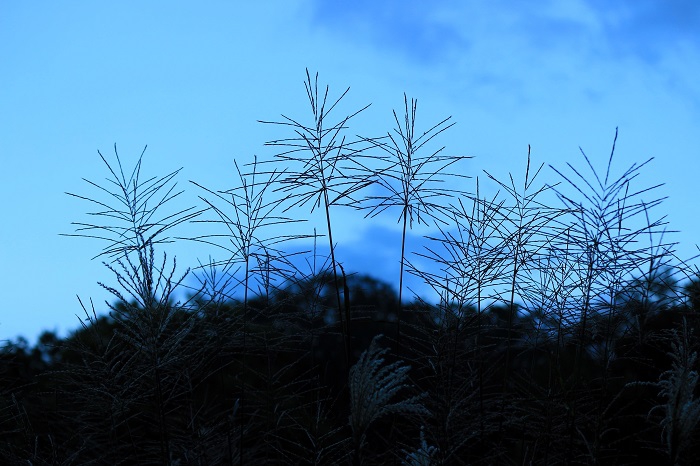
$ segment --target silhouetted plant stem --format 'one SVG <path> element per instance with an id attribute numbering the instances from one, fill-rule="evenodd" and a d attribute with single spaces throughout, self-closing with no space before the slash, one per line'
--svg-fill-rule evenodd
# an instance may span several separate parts
<path id="1" fill-rule="evenodd" d="M 418 137 L 415 136 L 417 100 L 411 98 L 410 105 L 405 93 L 403 123 L 400 123 L 397 113 L 393 111 L 396 127 L 383 138 L 362 138 L 376 148 L 386 152 L 387 156 L 374 156 L 378 160 L 388 164 L 375 172 L 376 182 L 389 193 L 385 195 L 367 196 L 364 201 L 369 201 L 370 205 L 362 207 L 370 210 L 366 217 L 373 217 L 393 206 L 402 208 L 398 220 L 402 220 L 400 268 L 399 275 L 399 302 L 396 329 L 397 352 L 401 353 L 401 315 L 403 304 L 403 277 L 406 258 L 406 244 L 407 228 L 413 229 L 414 217 L 420 223 L 426 223 L 421 216 L 421 212 L 431 220 L 446 223 L 439 217 L 447 212 L 444 206 L 431 201 L 430 197 L 449 198 L 460 190 L 430 187 L 428 183 L 441 183 L 446 180 L 441 177 L 452 176 L 460 178 L 469 177 L 458 173 L 446 174 L 445 170 L 454 164 L 469 158 L 464 156 L 441 156 L 444 147 L 439 148 L 427 156 L 419 157 L 417 152 L 438 135 L 452 127 L 454 123 L 448 123 L 451 117 L 446 118 L 430 128 Z M 357 162 L 362 172 L 370 171 L 368 167 Z M 435 163 L 438 167 L 432 168 Z"/>
<path id="2" fill-rule="evenodd" d="M 346 360 L 346 366 L 349 370 L 348 322 L 344 316 L 340 296 L 340 284 L 337 270 L 338 262 L 335 251 L 330 209 L 334 205 L 354 205 L 358 202 L 351 195 L 372 183 L 371 176 L 366 173 L 355 176 L 346 176 L 343 164 L 361 157 L 362 148 L 356 149 L 352 147 L 358 143 L 346 142 L 341 132 L 346 129 L 349 120 L 370 106 L 368 105 L 332 124 L 327 124 L 327 119 L 333 110 L 348 92 L 348 87 L 327 109 L 329 89 L 327 85 L 323 95 L 319 96 L 318 81 L 318 72 L 313 82 L 307 68 L 304 84 L 313 115 L 313 124 L 308 126 L 283 115 L 284 122 L 260 121 L 265 123 L 291 127 L 297 137 L 268 141 L 266 145 L 284 147 L 284 152 L 275 155 L 275 162 L 283 162 L 287 164 L 301 163 L 302 167 L 299 171 L 292 170 L 283 178 L 279 180 L 280 187 L 276 190 L 287 194 L 290 205 L 287 209 L 304 206 L 308 201 L 312 201 L 311 213 L 323 204 L 332 265 L 337 308 Z M 309 154 L 303 156 L 297 153 Z"/>
<path id="3" fill-rule="evenodd" d="M 406 237 L 407 219 L 406 212 L 408 207 L 404 206 L 402 231 L 400 265 L 398 301 L 397 313 L 396 336 L 397 351 L 401 352 L 401 315 L 403 303 L 403 279 L 404 273 Z"/>
<path id="4" fill-rule="evenodd" d="M 546 185 L 531 192 L 531 188 L 542 168 L 543 163 L 531 177 L 531 149 L 528 144 L 527 162 L 522 189 L 517 188 L 511 173 L 509 185 L 500 181 L 487 172 L 487 175 L 509 194 L 514 201 L 514 205 L 503 208 L 504 221 L 500 233 L 503 239 L 504 251 L 508 256 L 507 261 L 510 265 L 508 296 L 505 304 L 508 308 L 504 370 L 502 381 L 501 417 L 499 423 L 499 431 L 503 436 L 504 415 L 510 386 L 514 331 L 514 320 L 518 311 L 516 296 L 522 294 L 522 290 L 528 288 L 527 282 L 522 284 L 521 280 L 529 280 L 521 274 L 534 270 L 536 259 L 552 234 L 552 224 L 563 212 L 559 209 L 548 208 L 537 198 L 550 188 Z"/>
<path id="5" fill-rule="evenodd" d="M 334 285 L 338 314 L 341 325 L 341 331 L 344 350 L 346 367 L 349 369 L 350 365 L 349 346 L 350 335 L 349 334 L 349 323 L 342 307 L 340 293 L 340 283 L 338 277 L 337 268 L 338 264 L 336 260 L 335 251 L 335 245 L 333 241 L 328 194 L 325 184 L 323 187 L 324 200 L 324 204 L 327 226 L 327 234 L 329 241 L 329 245 L 333 275 Z M 322 172 L 321 171 L 322 178 L 325 179 Z"/>
<path id="6" fill-rule="evenodd" d="M 251 280 L 258 274 L 263 286 L 263 293 L 267 294 L 270 286 L 271 274 L 271 254 L 275 254 L 283 258 L 283 254 L 270 246 L 274 244 L 303 237 L 299 235 L 281 235 L 264 241 L 259 237 L 261 229 L 274 225 L 294 223 L 300 221 L 276 215 L 276 210 L 284 199 L 268 201 L 266 197 L 269 188 L 275 185 L 284 172 L 271 171 L 261 182 L 257 179 L 259 175 L 257 156 L 252 163 L 252 170 L 248 173 L 243 174 L 234 160 L 239 186 L 223 191 L 213 191 L 193 182 L 191 182 L 215 197 L 210 199 L 200 196 L 217 218 L 205 220 L 197 220 L 197 222 L 223 225 L 227 231 L 224 243 L 217 239 L 223 235 L 215 234 L 201 235 L 191 239 L 218 247 L 230 254 L 229 258 L 223 261 L 210 263 L 209 267 L 223 267 L 225 271 L 230 269 L 234 263 L 243 266 L 243 276 L 238 283 L 243 285 L 242 320 L 242 335 L 241 372 L 239 380 L 238 417 L 240 421 L 240 428 L 238 434 L 238 452 L 239 462 L 243 464 L 245 453 L 244 427 L 249 415 L 249 401 L 247 381 L 250 374 L 248 366 Z M 253 261 L 255 260 L 259 263 L 257 269 Z M 219 206 L 223 201 L 223 207 Z"/>

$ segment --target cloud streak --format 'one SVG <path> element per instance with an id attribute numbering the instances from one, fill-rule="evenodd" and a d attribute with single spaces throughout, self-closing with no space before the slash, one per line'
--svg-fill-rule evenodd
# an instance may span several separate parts
<path id="1" fill-rule="evenodd" d="M 326 33 L 330 39 L 362 44 L 368 52 L 396 69 L 397 78 L 405 88 L 414 83 L 439 88 L 454 100 L 469 96 L 470 105 L 481 105 L 499 114 L 565 104 L 599 106 L 601 101 L 620 101 L 620 96 L 654 89 L 654 93 L 669 92 L 669 98 L 681 98 L 696 112 L 700 112 L 700 93 L 694 83 L 700 61 L 700 4 L 691 0 L 626 0 L 612 3 L 601 0 L 543 1 L 536 5 L 495 0 L 491 2 L 437 0 L 429 3 L 413 0 L 390 0 L 379 2 L 361 0 L 357 2 L 312 2 L 310 26 Z"/>
<path id="2" fill-rule="evenodd" d="M 494 42 L 510 42 L 514 40 L 526 40 L 543 50 L 559 48 L 563 46 L 579 53 L 600 53 L 606 50 L 616 54 L 633 56 L 647 62 L 654 62 L 669 49 L 686 44 L 697 51 L 699 46 L 697 38 L 700 27 L 700 4 L 692 0 L 629 0 L 613 3 L 603 0 L 584 0 L 562 3 L 554 1 L 538 3 L 538 9 L 528 5 L 502 1 L 488 2 L 454 2 L 442 0 L 427 3 L 416 0 L 392 0 L 380 2 L 361 0 L 352 3 L 316 1 L 312 6 L 314 26 L 326 29 L 334 33 L 369 42 L 373 47 L 397 52 L 410 59 L 427 64 L 434 64 L 448 59 L 451 54 L 470 52 L 485 32 L 491 32 L 490 36 Z"/>

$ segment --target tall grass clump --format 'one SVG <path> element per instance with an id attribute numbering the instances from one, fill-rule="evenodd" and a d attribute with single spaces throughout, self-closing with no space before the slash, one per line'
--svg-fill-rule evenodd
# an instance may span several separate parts
<path id="1" fill-rule="evenodd" d="M 102 453 L 108 462 L 112 458 L 137 458 L 141 461 L 167 462 L 175 455 L 175 444 L 182 448 L 196 448 L 194 444 L 187 445 L 178 439 L 195 420 L 174 419 L 171 412 L 173 406 L 186 400 L 188 396 L 190 377 L 207 367 L 207 348 L 193 343 L 191 336 L 195 328 L 194 314 L 188 312 L 191 300 L 180 302 L 176 294 L 190 270 L 176 276 L 177 260 L 169 260 L 165 250 L 160 261 L 156 259 L 156 247 L 173 241 L 166 233 L 175 227 L 196 218 L 201 212 L 193 207 L 166 210 L 183 191 L 176 191 L 175 177 L 179 170 L 162 177 L 141 178 L 143 152 L 132 170 L 125 172 L 115 146 L 115 162 L 110 162 L 99 153 L 111 176 L 104 187 L 93 181 L 85 180 L 98 191 L 92 196 L 69 194 L 99 207 L 88 215 L 103 219 L 105 223 L 76 223 L 76 236 L 98 239 L 107 244 L 96 257 L 106 256 L 112 261 L 103 263 L 117 282 L 113 285 L 98 283 L 117 300 L 114 304 L 108 304 L 114 324 L 114 336 L 105 341 L 97 333 L 90 343 L 77 338 L 71 351 L 80 356 L 80 361 L 70 365 L 61 375 L 66 377 L 63 396 L 71 400 L 76 431 L 84 439 L 112 446 Z M 129 426 L 137 418 L 147 427 L 140 442 L 126 440 L 135 434 Z M 94 308 L 91 316 L 86 309 L 87 323 L 95 332 L 98 327 Z"/>
<path id="2" fill-rule="evenodd" d="M 249 351 L 249 324 L 251 317 L 249 310 L 251 302 L 255 296 L 266 306 L 277 281 L 286 277 L 287 255 L 275 247 L 279 243 L 302 237 L 293 235 L 280 235 L 270 238 L 264 237 L 264 230 L 276 225 L 294 223 L 296 220 L 275 213 L 283 199 L 269 201 L 266 192 L 278 182 L 283 173 L 274 171 L 261 180 L 256 159 L 253 163 L 251 172 L 244 175 L 235 162 L 238 186 L 224 190 L 214 191 L 198 183 L 192 182 L 208 194 L 200 197 L 207 207 L 207 212 L 213 213 L 213 218 L 192 220 L 196 223 L 207 224 L 223 227 L 223 231 L 188 238 L 214 247 L 227 256 L 221 261 L 212 260 L 200 266 L 200 270 L 214 274 L 219 270 L 226 276 L 225 288 L 214 286 L 208 296 L 208 302 L 216 301 L 221 293 L 227 299 L 232 299 L 242 285 L 242 352 L 241 369 L 245 371 L 250 368 L 246 356 Z M 246 377 L 240 377 L 239 382 L 240 396 L 236 399 L 238 414 L 242 424 L 248 412 L 248 403 Z M 239 463 L 244 461 L 244 429 L 240 427 L 238 441 Z M 207 283 L 206 274 L 198 282 Z M 255 342 L 264 347 L 271 342 Z M 265 312 L 261 309 L 255 309 L 256 313 Z M 260 379 L 270 380 L 263 374 Z M 267 375 L 274 378 L 274 374 Z"/>
<path id="3" fill-rule="evenodd" d="M 621 295 L 633 288 L 632 280 L 646 274 L 653 274 L 667 265 L 674 257 L 671 253 L 674 244 L 665 242 L 666 224 L 663 218 L 651 220 L 652 209 L 660 205 L 664 198 L 654 197 L 646 201 L 641 196 L 653 195 L 660 184 L 649 187 L 633 188 L 633 181 L 650 159 L 640 164 L 634 164 L 616 178 L 610 176 L 618 134 L 616 130 L 604 177 L 596 171 L 588 156 L 580 150 L 590 172 L 588 176 L 569 163 L 570 175 L 554 167 L 572 193 L 565 192 L 563 187 L 556 193 L 570 213 L 559 247 L 573 253 L 575 259 L 572 277 L 575 288 L 574 301 L 578 314 L 573 337 L 575 344 L 572 379 L 576 386 L 590 393 L 591 388 L 602 391 L 598 403 L 589 405 L 585 397 L 573 397 L 571 414 L 568 424 L 570 447 L 577 441 L 583 440 L 592 459 L 597 459 L 604 447 L 603 435 L 609 420 L 605 415 L 611 412 L 602 400 L 608 399 L 610 387 L 610 368 L 615 350 L 614 341 L 621 333 L 628 330 Z M 586 373 L 584 359 L 594 358 L 600 365 L 601 370 Z M 582 423 L 590 423 L 593 434 L 585 438 L 580 433 Z"/>
<path id="4" fill-rule="evenodd" d="M 537 150 L 528 148 L 521 174 L 469 173 L 462 166 L 469 157 L 449 154 L 439 141 L 453 125 L 449 117 L 420 129 L 416 100 L 403 95 L 403 114 L 394 112 L 387 132 L 374 136 L 351 136 L 349 124 L 367 113 L 368 107 L 341 114 L 347 90 L 336 97 L 307 70 L 304 85 L 311 112 L 308 117 L 262 122 L 282 134 L 269 137 L 272 157 L 233 162 L 230 186 L 216 188 L 194 181 L 200 207 L 183 207 L 175 171 L 163 176 L 146 176 L 142 153 L 127 171 L 115 149 L 114 160 L 101 156 L 108 178 L 101 183 L 87 180 L 90 194 L 70 194 L 94 207 L 71 235 L 101 241 L 97 254 L 112 279 L 98 282 L 112 296 L 105 313 L 94 303 L 81 300 L 81 325 L 64 340 L 47 333 L 34 348 L 19 340 L 0 349 L 0 464 L 163 464 L 456 465 L 691 464 L 700 452 L 697 373 L 698 275 L 690 261 L 677 258 L 671 230 L 662 214 L 661 184 L 640 186 L 641 174 L 652 160 L 616 170 L 617 133 L 600 169 L 589 155 L 560 167 L 534 162 Z M 393 210 L 399 235 L 394 243 L 398 288 L 350 269 L 338 233 L 338 215 L 350 212 L 357 221 L 371 222 Z M 181 271 L 169 248 L 175 240 L 197 248 L 207 259 Z M 420 281 L 433 296 L 408 296 L 405 273 Z M 408 239 L 418 224 L 425 233 L 421 248 Z"/>
<path id="5" fill-rule="evenodd" d="M 344 309 L 341 300 L 341 287 L 338 276 L 338 264 L 333 237 L 331 210 L 333 206 L 345 206 L 354 205 L 358 202 L 353 196 L 372 182 L 366 174 L 350 176 L 346 163 L 362 156 L 363 148 L 359 141 L 347 141 L 345 132 L 349 121 L 368 108 L 368 105 L 346 116 L 339 117 L 334 121 L 330 120 L 332 113 L 349 91 L 348 87 L 336 100 L 329 100 L 329 85 L 319 95 L 318 72 L 313 79 L 307 69 L 304 83 L 312 114 L 312 121 L 307 124 L 282 114 L 283 121 L 262 121 L 262 123 L 291 128 L 294 135 L 288 138 L 269 140 L 266 145 L 280 148 L 281 152 L 275 154 L 273 162 L 282 164 L 288 169 L 280 180 L 278 190 L 285 195 L 288 209 L 311 204 L 311 213 L 318 208 L 322 209 L 324 216 L 334 282 L 339 320 L 346 353 L 346 365 L 349 365 L 349 333 L 350 317 L 348 307 Z"/>
<path id="6" fill-rule="evenodd" d="M 372 160 L 381 162 L 382 166 L 374 170 L 359 161 L 355 161 L 362 173 L 372 173 L 373 188 L 381 188 L 378 194 L 366 196 L 360 208 L 369 210 L 365 217 L 374 217 L 393 207 L 400 207 L 400 212 L 397 221 L 402 224 L 401 235 L 401 247 L 399 263 L 399 284 L 398 288 L 399 306 L 396 321 L 396 335 L 397 349 L 401 352 L 401 306 L 403 302 L 404 272 L 407 259 L 406 241 L 408 229 L 412 229 L 414 221 L 425 224 L 436 222 L 447 224 L 442 218 L 447 212 L 441 201 L 447 201 L 460 191 L 439 186 L 445 183 L 447 178 L 468 179 L 469 177 L 460 173 L 446 173 L 448 168 L 459 171 L 463 168 L 455 164 L 471 157 L 443 155 L 444 146 L 436 149 L 425 155 L 427 145 L 436 137 L 453 126 L 449 121 L 452 117 L 447 117 L 418 135 L 416 133 L 417 99 L 409 100 L 404 93 L 404 114 L 401 121 L 394 110 L 393 115 L 396 127 L 384 137 L 364 138 L 375 149 L 380 150 L 380 154 L 373 154 Z"/>

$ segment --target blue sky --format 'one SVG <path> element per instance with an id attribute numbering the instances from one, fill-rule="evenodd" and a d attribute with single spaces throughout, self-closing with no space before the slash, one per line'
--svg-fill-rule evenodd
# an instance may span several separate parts
<path id="1" fill-rule="evenodd" d="M 262 143 L 279 136 L 276 128 L 256 123 L 285 115 L 307 117 L 308 106 L 303 87 L 306 66 L 337 92 L 352 87 L 343 108 L 349 112 L 373 103 L 351 129 L 359 134 L 380 135 L 392 128 L 391 109 L 401 110 L 404 92 L 418 99 L 418 121 L 426 126 L 450 115 L 458 124 L 442 137 L 447 153 L 475 156 L 467 164 L 469 176 L 487 170 L 500 178 L 523 172 L 528 143 L 535 163 L 582 163 L 578 146 L 603 170 L 617 126 L 620 131 L 613 168 L 619 174 L 633 163 L 656 157 L 639 179 L 639 186 L 667 183 L 658 193 L 669 198 L 662 207 L 679 242 L 678 255 L 689 258 L 696 250 L 700 225 L 696 196 L 700 161 L 700 4 L 692 0 L 554 1 L 531 2 L 485 1 L 337 1 L 287 0 L 258 2 L 3 2 L 0 6 L 0 148 L 0 191 L 4 204 L 0 241 L 0 289 L 4 298 L 0 314 L 0 341 L 22 334 L 32 340 L 45 328 L 63 333 L 76 327 L 81 310 L 75 297 L 92 298 L 100 310 L 108 296 L 95 282 L 113 280 L 99 260 L 90 260 L 101 248 L 96 241 L 58 236 L 73 231 L 70 222 L 84 220 L 88 206 L 63 193 L 91 194 L 81 177 L 100 182 L 106 175 L 96 150 L 110 157 L 116 141 L 123 162 L 132 164 L 147 144 L 143 168 L 151 175 L 165 174 L 183 166 L 178 185 L 186 189 L 182 203 L 195 204 L 201 192 L 187 182 L 192 179 L 214 190 L 234 185 L 234 159 L 242 163 L 272 154 Z M 393 219 L 363 224 L 348 212 L 337 219 L 337 240 L 351 269 L 388 273 L 395 268 L 383 244 L 395 244 Z M 172 247 L 180 264 L 193 265 L 211 252 L 188 243 Z M 556 179 L 546 167 L 542 177 Z"/>

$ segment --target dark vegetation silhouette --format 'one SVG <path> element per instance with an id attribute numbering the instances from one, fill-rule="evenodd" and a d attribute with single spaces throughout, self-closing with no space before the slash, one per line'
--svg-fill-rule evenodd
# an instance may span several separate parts
<path id="1" fill-rule="evenodd" d="M 57 465 L 84 464 L 354 464 L 450 465 L 455 464 L 690 464 L 700 455 L 697 344 L 700 299 L 698 270 L 675 256 L 664 219 L 654 216 L 663 199 L 655 197 L 656 187 L 636 187 L 636 176 L 649 161 L 631 167 L 616 178 L 611 174 L 614 144 L 603 175 L 582 151 L 585 170 L 570 164 L 553 170 L 560 184 L 539 183 L 542 168 L 532 165 L 529 148 L 522 179 L 485 177 L 499 191 L 490 197 L 482 196 L 483 179 L 475 178 L 473 193 L 467 189 L 465 157 L 444 155 L 435 138 L 451 126 L 449 118 L 427 127 L 418 127 L 415 100 L 404 98 L 404 115 L 393 114 L 395 129 L 383 136 L 348 136 L 348 126 L 364 109 L 336 118 L 347 90 L 335 99 L 307 72 L 305 86 L 312 113 L 309 121 L 284 116 L 272 125 L 283 134 L 266 144 L 280 151 L 271 159 L 236 167 L 236 185 L 219 191 L 194 182 L 202 207 L 177 208 L 176 171 L 162 177 L 142 177 L 143 152 L 132 169 L 125 172 L 115 147 L 115 160 L 101 157 L 111 177 L 103 185 L 88 181 L 95 195 L 70 195 L 92 204 L 95 223 L 76 223 L 76 236 L 100 239 L 104 246 L 99 254 L 113 279 L 100 284 L 115 297 L 105 315 L 83 301 L 80 327 L 64 339 L 46 331 L 33 348 L 24 339 L 6 343 L 0 354 L 0 463 L 5 464 Z M 342 248 L 332 238 L 342 208 L 364 211 L 366 220 L 395 211 L 401 228 L 396 241 L 402 259 L 396 265 L 398 291 L 379 279 L 344 269 Z M 196 241 L 220 257 L 182 271 L 166 251 L 171 241 Z M 321 211 L 324 225 L 305 234 L 271 235 L 269 230 L 301 222 L 300 210 Z M 409 273 L 437 292 L 435 302 L 408 296 L 404 276 Z M 427 248 L 414 251 L 406 239 L 415 222 L 434 227 Z M 186 222 L 201 228 L 199 236 L 170 236 Z M 331 251 L 322 255 L 319 240 Z"/>

